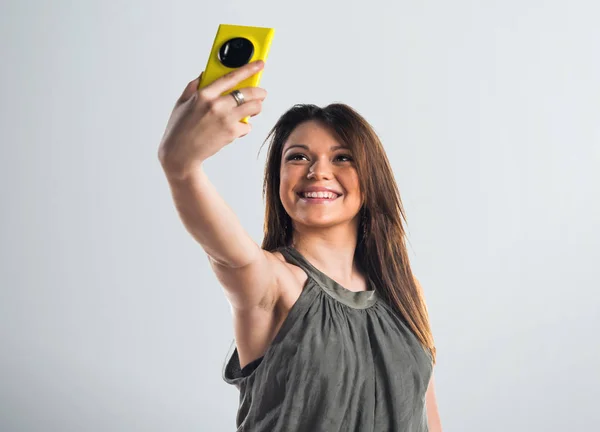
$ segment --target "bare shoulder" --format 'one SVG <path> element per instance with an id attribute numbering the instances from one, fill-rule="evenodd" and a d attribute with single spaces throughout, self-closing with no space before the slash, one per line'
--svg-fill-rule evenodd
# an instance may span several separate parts
<path id="1" fill-rule="evenodd" d="M 272 311 L 279 299 L 281 283 L 288 271 L 286 267 L 274 253 L 257 248 L 254 258 L 245 265 L 238 267 L 223 265 L 209 256 L 209 261 L 232 307 L 236 310 L 255 310 Z"/>
<path id="2" fill-rule="evenodd" d="M 292 307 L 299 297 L 307 276 L 302 269 L 287 262 L 282 254 L 278 251 L 272 252 L 265 252 L 269 266 L 262 271 L 268 271 L 275 275 L 276 287 L 272 294 L 254 307 L 246 308 L 233 308 L 234 329 L 239 358 L 241 367 L 263 355 L 277 333 Z"/>
<path id="3" fill-rule="evenodd" d="M 272 268 L 276 275 L 276 296 L 273 300 L 273 307 L 278 308 L 277 315 L 281 316 L 285 316 L 300 294 L 308 276 L 304 270 L 297 266 L 288 262 L 280 251 L 263 251 L 269 258 Z"/>
<path id="4" fill-rule="evenodd" d="M 302 287 L 306 281 L 308 277 L 304 270 L 297 266 L 287 262 L 285 258 L 282 253 L 278 251 L 275 251 L 271 254 L 282 264 L 281 269 L 281 279 L 282 285 L 286 285 L 286 282 L 294 285 L 298 285 Z"/>
<path id="5" fill-rule="evenodd" d="M 308 276 L 304 270 L 297 266 L 286 261 L 285 257 L 278 251 L 274 251 L 273 255 L 281 264 L 281 270 L 279 280 L 279 295 L 277 303 L 275 307 L 276 317 L 276 322 L 280 325 L 298 299 L 308 278 Z"/>

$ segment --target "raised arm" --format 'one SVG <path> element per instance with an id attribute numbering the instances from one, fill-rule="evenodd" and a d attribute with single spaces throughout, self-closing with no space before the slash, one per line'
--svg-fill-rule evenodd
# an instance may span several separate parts
<path id="1" fill-rule="evenodd" d="M 250 130 L 250 125 L 239 121 L 245 117 L 260 113 L 266 93 L 262 88 L 242 88 L 246 103 L 239 106 L 230 94 L 222 94 L 263 68 L 262 61 L 244 66 L 201 89 L 197 89 L 199 79 L 190 82 L 175 105 L 159 148 L 158 155 L 170 187 L 175 206 L 186 229 L 204 249 L 233 306 L 240 308 L 250 308 L 275 299 L 276 279 L 273 263 L 279 262 L 273 255 L 262 250 L 243 228 L 238 218 L 218 193 L 203 169 L 203 162 L 237 138 L 246 135 Z"/>

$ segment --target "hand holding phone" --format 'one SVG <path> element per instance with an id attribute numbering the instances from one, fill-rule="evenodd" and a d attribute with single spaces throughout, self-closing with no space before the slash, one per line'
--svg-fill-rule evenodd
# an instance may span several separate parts
<path id="1" fill-rule="evenodd" d="M 218 79 L 247 64 L 260 60 L 264 62 L 267 58 L 275 29 L 269 28 L 221 24 L 218 29 L 206 66 L 198 86 L 199 89 L 206 87 Z M 258 87 L 262 74 L 262 70 L 236 84 L 232 88 L 224 90 L 224 94 L 233 93 L 235 100 L 242 104 L 245 96 L 243 91 L 241 97 L 236 95 L 236 90 L 249 87 Z M 242 122 L 247 122 L 249 118 L 243 118 Z"/>
<path id="2" fill-rule="evenodd" d="M 247 118 L 259 114 L 267 91 L 258 86 L 273 35 L 274 29 L 243 26 L 220 25 L 205 70 L 200 77 L 189 83 L 175 105 L 159 148 L 159 159 L 168 177 L 181 179 L 197 170 L 205 160 L 236 139 L 247 134 L 251 128 Z M 236 91 L 242 92 L 237 94 L 229 94 Z"/>
<path id="3" fill-rule="evenodd" d="M 241 120 L 261 113 L 263 99 L 266 97 L 266 91 L 259 87 L 243 87 L 245 103 L 239 105 L 228 91 L 263 70 L 264 64 L 261 60 L 243 66 L 219 78 L 210 84 L 198 90 L 200 77 L 189 83 L 175 105 L 159 147 L 159 159 L 168 177 L 177 180 L 185 178 L 197 171 L 205 160 L 236 139 L 247 134 L 251 129 L 251 125 Z"/>

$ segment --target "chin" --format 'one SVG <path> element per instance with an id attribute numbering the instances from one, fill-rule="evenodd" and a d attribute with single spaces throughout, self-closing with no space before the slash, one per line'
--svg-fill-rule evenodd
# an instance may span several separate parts
<path id="1" fill-rule="evenodd" d="M 324 215 L 320 216 L 312 215 L 305 215 L 297 219 L 299 224 L 306 226 L 310 228 L 329 228 L 334 226 L 348 223 L 348 221 L 344 219 L 337 218 L 331 215 Z"/>

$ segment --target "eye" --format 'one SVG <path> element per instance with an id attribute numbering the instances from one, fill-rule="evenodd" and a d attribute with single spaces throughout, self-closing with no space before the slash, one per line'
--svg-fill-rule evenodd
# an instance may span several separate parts
<path id="1" fill-rule="evenodd" d="M 345 154 L 341 154 L 336 157 L 336 159 L 342 159 L 343 162 L 348 161 L 353 161 L 351 155 Z"/>
<path id="2" fill-rule="evenodd" d="M 289 155 L 286 157 L 286 161 L 296 161 L 301 160 L 302 157 L 306 158 L 306 156 L 304 154 L 300 153 L 296 153 L 294 154 Z"/>

